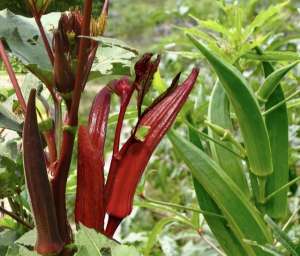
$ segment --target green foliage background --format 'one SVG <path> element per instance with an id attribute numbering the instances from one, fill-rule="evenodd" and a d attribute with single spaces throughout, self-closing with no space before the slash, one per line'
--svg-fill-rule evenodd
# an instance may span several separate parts
<path id="1" fill-rule="evenodd" d="M 146 254 L 174 256 L 181 255 L 193 256 L 200 255 L 220 255 L 211 244 L 219 246 L 204 220 L 203 216 L 194 211 L 183 208 L 162 206 L 163 202 L 155 203 L 150 200 L 157 199 L 164 202 L 171 202 L 181 206 L 187 206 L 194 209 L 198 207 L 191 177 L 185 165 L 181 163 L 180 158 L 173 150 L 168 140 L 164 139 L 158 148 L 150 163 L 139 187 L 138 194 L 145 193 L 151 199 L 146 201 L 136 195 L 136 207 L 131 216 L 123 225 L 120 235 L 122 242 L 134 245 Z M 170 80 L 179 71 L 187 71 L 193 66 L 200 63 L 199 54 L 185 37 L 183 32 L 176 27 L 188 27 L 195 26 L 196 22 L 189 17 L 190 14 L 202 20 L 216 20 L 228 28 L 232 26 L 229 15 L 218 8 L 218 3 L 223 2 L 230 4 L 238 2 L 245 17 L 244 26 L 248 25 L 258 13 L 267 9 L 270 5 L 284 2 L 280 0 L 247 0 L 241 1 L 189 0 L 111 0 L 110 15 L 106 36 L 121 39 L 136 48 L 141 52 L 150 51 L 163 54 L 160 70 L 162 78 L 169 84 Z M 201 61 L 201 72 L 198 85 L 195 89 L 178 120 L 175 126 L 182 128 L 186 132 L 182 117 L 187 116 L 194 122 L 197 128 L 204 129 L 203 121 L 207 112 L 208 99 L 215 79 L 214 73 L 210 71 L 207 62 Z M 272 27 L 264 27 L 254 32 L 253 37 L 271 33 L 270 37 L 280 34 L 287 35 L 294 33 L 299 33 L 299 15 L 296 9 L 300 7 L 299 0 L 292 0 L 283 11 L 278 22 L 272 23 Z M 289 114 L 291 134 L 290 160 L 291 180 L 299 170 L 299 138 L 300 130 L 299 109 L 295 109 Z M 231 41 L 217 33 L 213 33 L 220 46 L 220 54 L 229 59 L 238 56 L 240 43 L 239 38 Z M 236 63 L 240 70 L 250 72 L 254 75 L 249 79 L 250 86 L 256 89 L 263 76 L 255 61 L 247 61 L 243 60 Z M 98 81 L 88 87 L 84 95 L 80 118 L 82 122 L 86 122 L 88 110 L 95 93 L 104 82 Z M 7 8 L 14 12 L 25 15 L 29 15 L 23 0 L 0 0 L 0 9 Z M 76 163 L 72 167 L 68 189 L 68 202 L 70 219 L 72 219 L 76 179 L 75 175 Z M 62 11 L 82 4 L 82 0 L 63 1 L 57 0 L 51 4 L 49 11 Z M 289 76 L 283 84 L 287 93 L 298 86 L 299 76 L 299 69 Z M 290 236 L 299 243 L 300 226 L 296 222 L 286 229 Z M 290 207 L 292 213 L 298 206 L 297 186 L 291 189 Z M 16 223 L 11 224 L 11 241 L 24 232 Z M 109 124 L 107 148 L 111 148 L 114 123 Z M 292 42 L 283 46 L 279 49 L 296 51 L 298 42 Z M 102 0 L 95 0 L 94 16 L 98 16 Z M 155 84 L 154 91 L 147 100 L 150 101 L 158 92 L 161 85 Z M 183 54 L 174 54 L 173 51 L 183 51 L 190 54 L 192 58 L 188 58 Z M 132 126 L 133 121 L 129 119 L 126 125 L 127 130 Z M 213 34 L 211 30 L 204 28 L 200 29 L 208 34 Z M 16 157 L 13 164 L 20 165 L 20 160 Z M 6 162 L 0 161 L 0 167 L 5 166 Z M 0 233 L 3 237 L 10 238 L 6 233 Z M 117 112 L 117 107 L 113 107 L 112 112 Z M 6 219 L 5 225 L 9 225 L 10 220 Z M 116 104 L 118 99 L 113 99 Z"/>

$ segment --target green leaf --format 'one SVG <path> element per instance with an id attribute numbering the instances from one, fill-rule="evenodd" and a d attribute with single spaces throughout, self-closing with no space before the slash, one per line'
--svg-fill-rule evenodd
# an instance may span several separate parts
<path id="1" fill-rule="evenodd" d="M 153 88 L 155 89 L 160 93 L 166 92 L 165 91 L 167 88 L 167 86 L 165 82 L 161 77 L 159 69 L 158 69 L 156 73 L 154 75 L 153 82 L 152 80 Z"/>
<path id="2" fill-rule="evenodd" d="M 37 65 L 38 68 L 44 70 L 51 70 L 51 65 L 48 57 L 37 26 L 35 22 L 34 18 L 28 18 L 20 15 L 16 15 L 8 10 L 7 9 L 0 11 L 0 37 L 5 39 L 13 55 L 20 59 L 24 65 Z M 51 38 L 48 33 L 50 29 L 52 29 L 56 27 L 61 14 L 59 13 L 52 13 L 50 14 L 43 15 L 42 20 L 45 29 L 50 42 L 51 42 Z"/>
<path id="3" fill-rule="evenodd" d="M 34 244 L 35 246 L 37 236 L 36 231 L 34 228 L 33 230 L 31 230 L 27 232 L 14 242 L 17 244 L 27 246 L 34 247 Z"/>
<path id="4" fill-rule="evenodd" d="M 0 232 L 0 247 L 3 246 L 7 246 L 12 245 L 16 238 L 16 231 L 10 230 L 2 230 L 4 231 Z"/>
<path id="5" fill-rule="evenodd" d="M 117 245 L 117 246 L 112 248 L 111 253 L 112 256 L 140 256 L 140 254 L 133 246 L 121 245 Z"/>
<path id="6" fill-rule="evenodd" d="M 79 230 L 75 236 L 75 242 L 78 247 L 79 247 L 79 251 L 75 254 L 76 256 L 87 255 L 102 255 L 101 253 L 101 249 L 104 248 L 111 248 L 113 247 L 117 244 L 111 240 L 110 240 L 101 234 L 97 233 L 94 229 L 90 229 L 82 225 L 80 225 L 80 229 Z M 83 254 L 84 251 L 87 254 Z"/>
<path id="7" fill-rule="evenodd" d="M 5 255 L 6 256 L 19 256 L 19 253 L 20 247 L 16 245 L 13 245 L 9 247 Z"/>
<path id="8" fill-rule="evenodd" d="M 271 235 L 259 213 L 249 200 L 244 194 L 218 164 L 208 157 L 205 153 L 183 138 L 174 132 L 173 131 L 168 134 L 171 141 L 177 152 L 179 152 L 182 159 L 189 168 L 192 174 L 212 198 L 226 218 L 231 229 L 242 244 L 248 255 L 269 255 L 258 248 L 253 248 L 244 243 L 244 239 L 252 240 L 262 244 L 273 241 Z"/>
<path id="9" fill-rule="evenodd" d="M 218 241 L 222 248 L 227 254 L 232 256 L 237 255 L 237 256 L 246 254 L 246 252 L 243 248 L 243 246 L 236 237 L 235 235 L 229 227 L 227 221 L 223 219 L 212 217 L 204 214 L 205 219 L 214 235 Z M 212 198 L 194 176 L 193 178 L 193 182 L 199 206 L 202 210 L 214 213 L 219 215 L 223 214 L 219 208 Z M 203 146 L 199 137 L 195 130 L 189 128 L 189 138 L 192 143 L 200 149 L 203 150 Z"/>
<path id="10" fill-rule="evenodd" d="M 19 132 L 22 132 L 22 125 L 16 121 L 15 121 L 16 119 L 9 111 L 4 108 L 0 102 L 0 127 L 3 128 Z"/>
<path id="11" fill-rule="evenodd" d="M 1 183 L 0 190 L 0 198 L 3 198 L 11 196 L 15 194 L 16 194 L 16 189 L 17 187 L 21 187 L 24 183 L 23 173 L 22 166 L 16 163 L 10 158 L 6 156 L 2 153 L 0 156 L 0 185 Z"/>
<path id="12" fill-rule="evenodd" d="M 108 255 L 114 256 L 125 256 L 129 255 L 138 256 L 140 255 L 136 249 L 132 246 L 120 245 L 101 234 L 96 232 L 94 229 L 90 229 L 80 224 L 80 230 L 76 233 L 75 238 L 75 244 L 78 248 L 78 250 L 74 256 L 85 256 L 89 255 L 98 256 L 106 256 L 107 254 L 104 252 L 111 251 Z"/>
<path id="13" fill-rule="evenodd" d="M 242 56 L 242 58 L 245 58 L 250 60 L 269 61 L 267 62 L 278 61 L 295 61 L 300 60 L 300 56 L 297 52 L 283 51 L 264 51 L 261 55 L 257 53 L 251 52 L 249 52 Z"/>
<path id="14" fill-rule="evenodd" d="M 136 56 L 135 54 L 129 51 L 117 46 L 108 47 L 104 46 L 99 48 L 97 51 L 95 60 L 92 67 L 92 72 L 91 77 L 114 74 L 115 75 L 120 75 L 129 74 L 132 61 Z"/>
<path id="15" fill-rule="evenodd" d="M 135 54 L 136 55 L 138 55 L 138 50 L 130 46 L 126 43 L 120 40 L 115 38 L 111 38 L 100 36 L 96 37 L 87 37 L 101 43 L 103 45 L 110 46 L 112 49 L 115 46 L 121 48 L 122 48 Z"/>
<path id="16" fill-rule="evenodd" d="M 254 19 L 246 28 L 244 34 L 246 39 L 257 29 L 263 26 L 275 17 L 276 19 L 278 15 L 282 10 L 288 3 L 290 1 L 285 1 L 284 3 L 278 4 L 274 6 L 271 5 L 269 8 L 259 13 Z"/>
<path id="17" fill-rule="evenodd" d="M 151 251 L 155 244 L 158 238 L 158 237 L 165 227 L 167 225 L 170 223 L 174 222 L 174 217 L 168 217 L 160 220 L 156 223 L 151 232 L 148 236 L 148 240 L 144 249 L 144 255 L 147 256 L 151 255 Z"/>

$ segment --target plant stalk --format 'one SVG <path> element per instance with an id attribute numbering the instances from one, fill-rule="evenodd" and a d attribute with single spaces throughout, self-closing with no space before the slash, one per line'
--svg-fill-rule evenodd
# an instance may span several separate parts
<path id="1" fill-rule="evenodd" d="M 15 90 L 18 101 L 19 102 L 21 107 L 24 114 L 26 113 L 26 103 L 16 77 L 15 72 L 14 72 L 4 48 L 4 46 L 1 40 L 0 41 L 0 56 L 2 59 L 9 76 L 10 79 Z"/>

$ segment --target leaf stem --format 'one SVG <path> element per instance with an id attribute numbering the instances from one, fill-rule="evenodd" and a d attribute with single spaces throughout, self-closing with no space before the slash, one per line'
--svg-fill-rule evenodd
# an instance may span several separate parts
<path id="1" fill-rule="evenodd" d="M 295 96 L 298 94 L 299 94 L 300 90 L 297 90 L 297 91 L 293 93 L 286 98 L 282 101 L 276 104 L 264 112 L 263 113 L 264 116 L 269 114 L 270 113 L 274 111 L 284 104 L 290 100 Z"/>
<path id="2" fill-rule="evenodd" d="M 10 63 L 7 55 L 5 51 L 4 46 L 1 40 L 0 41 L 0 56 L 2 59 L 8 74 L 12 84 L 15 90 L 17 98 L 21 106 L 22 110 L 25 115 L 26 112 L 26 103 L 23 96 L 14 71 Z"/>
<path id="3" fill-rule="evenodd" d="M 14 213 L 7 210 L 3 207 L 0 204 L 0 212 L 9 216 L 15 220 L 19 223 L 23 225 L 24 226 L 29 229 L 33 229 L 34 227 L 30 224 L 25 221 L 15 214 Z"/>
<path id="4" fill-rule="evenodd" d="M 300 176 L 298 177 L 297 177 L 291 181 L 287 183 L 275 191 L 270 194 L 266 197 L 266 201 L 270 200 L 270 199 L 278 193 L 285 189 L 289 187 L 300 180 Z"/>
<path id="5" fill-rule="evenodd" d="M 66 185 L 71 162 L 75 136 L 76 135 L 64 129 L 59 161 L 52 182 L 52 186 L 56 209 L 56 213 L 61 236 L 65 243 L 69 244 L 72 240 L 72 232 L 67 219 L 66 202 Z M 65 125 L 73 127 L 77 127 L 78 123 L 78 113 L 82 89 L 82 84 L 84 77 L 85 64 L 87 59 L 87 52 L 89 48 L 89 39 L 80 37 L 78 61 L 75 84 L 72 99 L 71 109 L 68 111 Z M 92 7 L 92 0 L 86 0 L 84 4 L 83 25 L 80 33 L 84 36 L 88 36 L 90 33 L 90 26 Z"/>
<path id="6" fill-rule="evenodd" d="M 203 214 L 203 215 L 215 217 L 220 218 L 224 218 L 224 216 L 210 212 L 201 210 L 202 209 L 191 208 L 193 207 L 188 207 L 181 205 L 173 203 L 166 202 L 157 200 L 151 199 L 143 195 L 144 196 L 141 196 L 142 199 L 148 202 L 161 205 L 166 206 L 172 207 L 184 210 L 191 211 Z"/>
<path id="7" fill-rule="evenodd" d="M 240 158 L 244 160 L 245 160 L 245 157 L 234 151 L 226 146 L 222 143 L 213 138 L 206 134 L 202 132 L 198 129 L 196 128 L 186 120 L 183 121 L 187 124 L 185 125 L 189 126 L 189 127 L 194 130 L 201 136 L 208 140 L 210 140 L 216 144 L 222 147 L 231 153 Z"/>
<path id="8" fill-rule="evenodd" d="M 87 59 L 87 50 L 89 46 L 90 39 L 84 37 L 80 37 L 79 47 L 78 62 L 76 73 L 76 76 L 74 90 L 72 98 L 72 103 L 69 118 L 69 125 L 73 126 L 77 126 L 78 120 L 78 112 L 81 95 L 82 89 L 82 84 L 84 77 L 85 64 Z M 81 35 L 84 36 L 89 36 L 90 32 L 90 26 L 92 10 L 92 0 L 86 0 L 84 6 L 83 21 L 83 25 L 81 31 Z"/>
<path id="9" fill-rule="evenodd" d="M 51 48 L 47 37 L 43 26 L 41 22 L 41 17 L 34 15 L 35 20 L 41 35 L 42 39 L 43 42 L 46 50 L 49 57 L 49 59 L 53 67 L 54 62 L 54 58 L 53 53 Z"/>

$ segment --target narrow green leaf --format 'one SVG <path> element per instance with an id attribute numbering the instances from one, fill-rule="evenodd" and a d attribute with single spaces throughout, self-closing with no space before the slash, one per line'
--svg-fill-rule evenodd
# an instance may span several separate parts
<path id="1" fill-rule="evenodd" d="M 148 240 L 146 245 L 144 249 L 144 255 L 147 256 L 151 255 L 151 253 L 152 249 L 156 242 L 159 235 L 163 230 L 167 224 L 174 222 L 174 217 L 168 217 L 162 219 L 156 223 L 151 232 L 148 236 Z"/>
<path id="2" fill-rule="evenodd" d="M 249 52 L 241 57 L 251 60 L 268 61 L 270 62 L 275 61 L 295 61 L 300 60 L 300 56 L 297 52 L 285 51 L 266 51 L 261 54 L 262 55 L 253 52 Z"/>
<path id="3" fill-rule="evenodd" d="M 230 229 L 226 220 L 205 215 L 204 216 L 211 230 L 215 236 L 222 248 L 227 255 L 238 256 L 242 255 L 246 255 L 246 251 L 243 248 L 243 246 L 236 237 L 235 235 Z M 221 211 L 211 197 L 205 190 L 195 177 L 193 177 L 193 182 L 195 190 L 199 205 L 201 209 L 207 211 L 212 212 L 219 215 L 222 214 Z M 189 131 L 189 137 L 191 142 L 200 149 L 203 150 L 202 144 L 200 139 L 196 131 L 190 128 Z"/>
<path id="4" fill-rule="evenodd" d="M 263 102 L 266 102 L 267 100 L 270 96 L 275 90 L 279 84 L 280 82 L 285 76 L 288 72 L 298 64 L 299 64 L 299 61 L 296 61 L 296 62 L 281 68 L 273 72 L 269 75 L 267 77 L 265 81 L 261 87 L 259 87 L 259 88 L 256 94 L 257 94 L 258 99 Z"/>
<path id="5" fill-rule="evenodd" d="M 261 177 L 269 175 L 273 172 L 271 154 L 270 144 L 266 127 L 263 117 L 260 111 L 259 106 L 252 91 L 251 92 L 245 80 L 240 73 L 235 67 L 221 59 L 213 53 L 203 44 L 194 37 L 188 34 L 189 38 L 208 60 L 215 70 L 226 92 L 230 101 L 233 106 L 239 122 L 245 145 L 251 169 L 254 174 Z"/>
<path id="6" fill-rule="evenodd" d="M 212 142 L 210 142 L 210 146 L 214 160 L 218 162 L 219 164 L 245 194 L 246 196 L 250 198 L 250 193 L 247 182 L 244 172 L 241 160 L 237 157 L 226 150 Z M 212 92 L 208 112 L 208 117 L 209 121 L 217 125 L 221 126 L 229 131 L 233 129 L 232 124 L 230 117 L 230 106 L 229 101 L 225 92 L 222 86 L 217 82 Z M 213 132 L 209 128 L 209 133 L 212 137 L 221 142 L 220 137 Z M 233 145 L 229 142 L 224 142 L 228 148 L 234 150 Z"/>
<path id="7" fill-rule="evenodd" d="M 282 231 L 280 227 L 267 215 L 265 215 L 264 218 L 271 228 L 274 234 L 280 243 L 294 256 L 299 256 L 297 252 L 296 251 L 296 246 L 290 239 L 284 231 Z"/>
<path id="8" fill-rule="evenodd" d="M 282 12 L 283 7 L 286 6 L 289 1 L 285 1 L 285 2 L 273 6 L 272 4 L 268 9 L 267 9 L 259 13 L 245 30 L 244 35 L 245 33 L 245 38 L 247 38 L 252 34 L 254 30 L 263 26 L 268 22 L 274 17 L 279 16 L 277 15 L 281 10 Z"/>
<path id="9" fill-rule="evenodd" d="M 197 181 L 201 184 L 217 205 L 227 220 L 230 227 L 243 246 L 249 256 L 253 255 L 257 256 L 268 255 L 259 248 L 254 248 L 244 243 L 244 239 L 256 241 L 261 244 L 264 244 L 272 241 L 272 237 L 268 229 L 256 208 L 252 204 L 249 200 L 219 165 L 211 159 L 202 151 L 186 140 L 171 130 L 169 137 L 175 149 L 179 152 L 181 157 L 190 170 Z"/>

